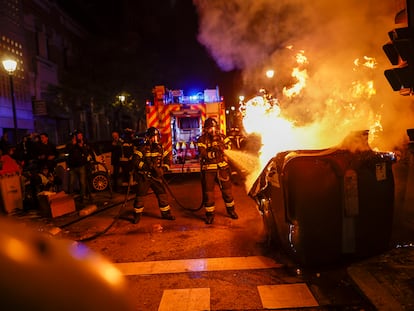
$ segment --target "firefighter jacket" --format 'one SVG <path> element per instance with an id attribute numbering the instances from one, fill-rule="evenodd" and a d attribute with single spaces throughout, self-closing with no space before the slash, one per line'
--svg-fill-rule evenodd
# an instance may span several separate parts
<path id="1" fill-rule="evenodd" d="M 121 148 L 121 154 L 120 161 L 122 162 L 126 162 L 131 160 L 133 156 L 134 150 L 134 144 L 132 138 L 126 138 L 126 139 L 122 141 Z"/>
<path id="2" fill-rule="evenodd" d="M 212 136 L 206 133 L 198 139 L 197 143 L 200 160 L 200 166 L 202 171 L 209 170 L 214 170 L 228 168 L 229 166 L 227 158 L 223 152 L 227 149 L 231 149 L 230 139 L 221 134 L 219 134 Z"/>
<path id="3" fill-rule="evenodd" d="M 166 152 L 161 144 L 155 143 L 146 142 L 146 143 L 138 147 L 134 152 L 133 158 L 134 168 L 137 173 L 139 173 L 156 177 L 161 177 L 163 174 L 163 170 L 164 158 L 167 156 L 168 152 Z"/>

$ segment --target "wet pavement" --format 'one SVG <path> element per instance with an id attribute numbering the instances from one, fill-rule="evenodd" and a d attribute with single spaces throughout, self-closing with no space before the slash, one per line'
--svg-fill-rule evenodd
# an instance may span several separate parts
<path id="1" fill-rule="evenodd" d="M 383 254 L 357 262 L 348 267 L 347 272 L 351 279 L 369 301 L 379 310 L 414 310 L 414 246 L 409 241 L 414 228 L 413 215 L 404 214 L 399 216 L 399 229 L 394 239 L 395 248 Z M 133 199 L 132 194 L 118 193 L 110 194 L 105 192 L 94 194 L 92 202 L 87 202 L 81 205 L 75 198 L 76 206 L 76 212 L 65 215 L 55 218 L 49 218 L 41 216 L 37 210 L 16 210 L 7 216 L 24 223 L 38 231 L 60 238 L 70 238 L 70 233 L 66 228 L 82 219 L 101 212 L 112 207 L 121 205 Z"/>

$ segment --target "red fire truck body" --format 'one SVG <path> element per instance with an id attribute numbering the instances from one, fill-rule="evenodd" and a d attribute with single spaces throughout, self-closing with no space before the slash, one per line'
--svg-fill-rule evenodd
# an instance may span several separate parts
<path id="1" fill-rule="evenodd" d="M 225 106 L 218 89 L 207 89 L 194 96 L 184 96 L 183 90 L 169 90 L 163 85 L 153 87 L 154 102 L 147 101 L 146 108 L 146 118 L 148 127 L 157 127 L 161 133 L 161 141 L 168 155 L 166 158 L 166 168 L 169 173 L 181 173 L 196 172 L 200 171 L 197 147 L 197 139 L 202 133 L 202 129 L 205 119 L 212 117 L 216 119 L 220 126 L 220 131 L 226 135 L 226 121 Z"/>

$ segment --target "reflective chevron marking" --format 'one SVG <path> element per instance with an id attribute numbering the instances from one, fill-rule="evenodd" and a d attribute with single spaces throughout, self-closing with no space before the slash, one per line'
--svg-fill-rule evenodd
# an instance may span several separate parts
<path id="1" fill-rule="evenodd" d="M 241 270 L 259 269 L 278 268 L 282 267 L 283 265 L 275 262 L 273 259 L 261 256 L 250 256 L 248 257 L 231 257 L 213 258 L 193 259 L 175 260 L 157 261 L 141 262 L 119 263 L 113 264 L 125 275 L 142 275 L 153 274 L 176 273 L 196 272 L 207 271 Z"/>

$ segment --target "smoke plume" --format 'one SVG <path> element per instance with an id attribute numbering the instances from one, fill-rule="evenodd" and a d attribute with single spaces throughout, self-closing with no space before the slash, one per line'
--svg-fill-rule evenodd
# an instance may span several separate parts
<path id="1" fill-rule="evenodd" d="M 324 125 L 315 132 L 321 131 L 341 139 L 347 135 L 349 131 L 370 129 L 368 122 L 376 116 L 380 116 L 381 131 L 376 138 L 376 147 L 382 150 L 391 150 L 405 142 L 407 128 L 414 127 L 412 99 L 394 92 L 383 74 L 384 70 L 392 67 L 381 48 L 389 40 L 387 32 L 401 26 L 394 23 L 395 14 L 401 9 L 396 1 L 352 0 L 343 1 L 321 0 L 312 1 L 300 0 L 286 0 L 282 1 L 270 0 L 193 0 L 199 16 L 199 28 L 198 39 L 224 71 L 238 69 L 242 71 L 244 85 L 240 87 L 248 96 L 264 86 L 278 97 L 282 88 L 292 83 L 291 71 L 295 52 L 303 49 L 310 63 L 307 69 L 309 77 L 305 92 L 293 100 L 281 101 L 285 115 L 301 124 L 311 125 L 318 124 Z M 354 95 L 356 81 L 373 80 L 376 93 L 362 98 Z M 369 70 L 362 66 L 356 66 L 354 61 L 365 56 L 375 58 L 377 67 Z M 267 68 L 275 68 L 275 78 L 270 82 L 263 74 Z"/>

